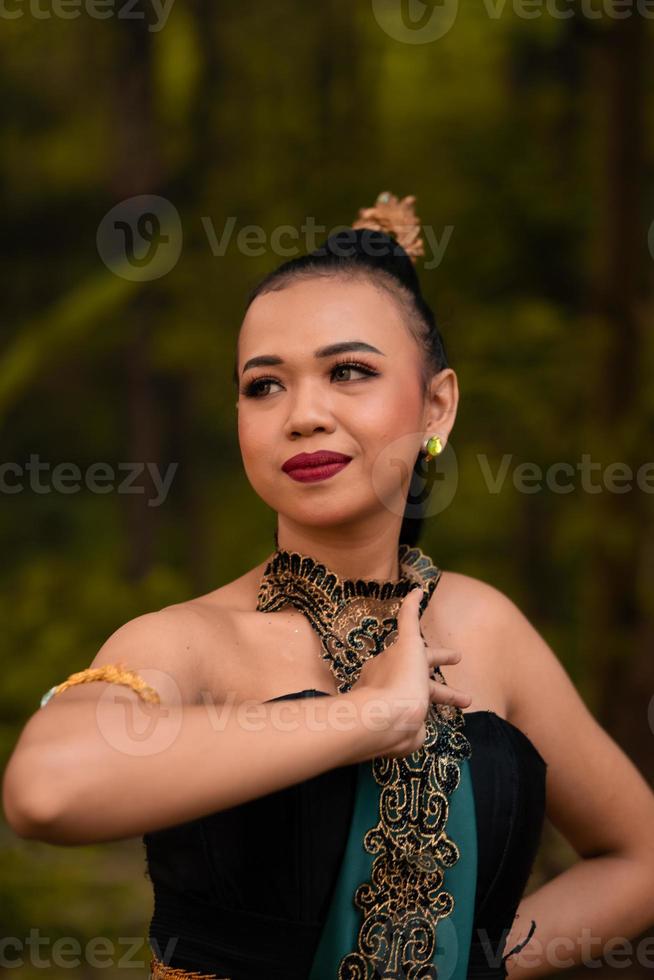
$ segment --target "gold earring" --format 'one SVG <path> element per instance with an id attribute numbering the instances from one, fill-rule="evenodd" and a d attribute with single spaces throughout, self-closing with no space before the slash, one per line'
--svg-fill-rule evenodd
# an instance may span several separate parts
<path id="1" fill-rule="evenodd" d="M 426 440 L 424 444 L 426 462 L 428 462 L 436 456 L 441 453 L 443 448 L 440 437 L 435 435 Z"/>

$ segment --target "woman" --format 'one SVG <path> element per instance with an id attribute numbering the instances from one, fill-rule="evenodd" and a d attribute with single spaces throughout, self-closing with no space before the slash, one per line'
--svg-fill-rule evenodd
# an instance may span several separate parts
<path id="1" fill-rule="evenodd" d="M 457 380 L 412 264 L 423 251 L 413 201 L 384 193 L 356 222 L 313 253 L 282 264 L 252 292 L 241 329 L 235 371 L 239 437 L 246 473 L 255 490 L 278 514 L 274 549 L 266 560 L 238 579 L 207 594 L 138 618 L 116 630 L 87 669 L 50 691 L 22 734 L 4 777 L 5 808 L 11 824 L 20 835 L 68 845 L 142 835 L 156 903 L 149 933 L 152 978 L 227 978 L 231 980 L 539 977 L 596 954 L 616 932 L 633 936 L 653 922 L 654 854 L 650 835 L 654 798 L 637 770 L 591 716 L 552 651 L 509 599 L 482 581 L 438 568 L 417 545 L 421 524 L 413 499 L 452 431 L 458 400 Z M 521 902 L 547 813 L 583 860 Z M 584 929 L 595 936 L 595 946 L 579 947 Z"/>

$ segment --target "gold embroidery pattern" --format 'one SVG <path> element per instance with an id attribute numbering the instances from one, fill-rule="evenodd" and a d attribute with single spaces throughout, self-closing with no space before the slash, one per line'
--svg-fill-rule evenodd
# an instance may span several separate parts
<path id="1" fill-rule="evenodd" d="M 371 882 L 361 885 L 355 892 L 354 903 L 364 914 L 358 937 L 358 949 L 340 960 L 338 980 L 371 980 L 378 977 L 435 980 L 438 971 L 431 965 L 436 949 L 436 924 L 454 910 L 454 898 L 443 888 L 444 870 L 453 866 L 461 856 L 458 847 L 445 832 L 449 808 L 448 797 L 460 783 L 459 761 L 471 755 L 470 745 L 462 731 L 464 720 L 459 708 L 433 705 L 426 723 L 427 737 L 423 748 L 402 759 L 377 758 L 371 761 L 374 778 L 381 787 L 378 825 L 365 834 L 363 843 L 367 852 L 376 855 L 372 865 Z M 442 720 L 443 712 L 452 715 L 449 723 Z"/>
<path id="2" fill-rule="evenodd" d="M 150 980 L 230 980 L 230 978 L 218 978 L 215 973 L 205 973 L 194 971 L 188 971 L 181 968 L 169 967 L 153 955 L 150 965 Z"/>
<path id="3" fill-rule="evenodd" d="M 310 557 L 282 550 L 277 551 L 266 567 L 259 587 L 257 611 L 276 611 L 289 602 L 304 613 L 322 641 L 323 649 L 322 658 L 326 660 L 338 683 L 339 694 L 348 691 L 357 680 L 364 662 L 394 642 L 397 637 L 397 614 L 403 597 L 417 584 L 422 585 L 425 593 L 420 603 L 420 616 L 424 611 L 442 573 L 420 549 L 400 545 L 398 557 L 402 577 L 396 582 L 344 580 Z"/>
<path id="4" fill-rule="evenodd" d="M 380 787 L 379 822 L 364 835 L 363 847 L 374 856 L 370 880 L 356 888 L 353 904 L 364 913 L 355 949 L 339 963 L 338 980 L 437 980 L 437 969 L 431 964 L 436 950 L 436 923 L 454 910 L 454 898 L 443 887 L 445 869 L 453 867 L 461 853 L 445 831 L 449 808 L 448 798 L 460 783 L 460 761 L 471 756 L 471 746 L 464 734 L 464 717 L 460 707 L 432 704 L 425 723 L 427 734 L 424 746 L 404 759 L 373 758 L 371 771 Z M 423 613 L 442 573 L 420 549 L 400 545 L 398 554 L 402 578 L 397 582 L 343 580 L 310 557 L 279 549 L 267 565 L 260 585 L 257 608 L 262 611 L 276 610 L 289 603 L 304 612 L 321 639 L 324 658 L 338 682 L 338 691 L 345 692 L 355 684 L 366 660 L 392 644 L 397 638 L 397 615 L 402 597 L 418 582 L 424 590 L 419 613 Z M 438 666 L 431 675 L 446 683 Z"/>

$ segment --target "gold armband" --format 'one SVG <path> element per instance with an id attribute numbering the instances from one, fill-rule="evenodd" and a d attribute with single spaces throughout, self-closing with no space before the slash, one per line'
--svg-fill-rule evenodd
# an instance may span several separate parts
<path id="1" fill-rule="evenodd" d="M 40 703 L 41 709 L 54 696 L 76 684 L 97 681 L 107 681 L 113 683 L 121 684 L 131 687 L 141 699 L 147 702 L 159 704 L 160 700 L 158 693 L 151 687 L 135 672 L 120 664 L 89 668 L 72 674 L 63 682 L 50 688 L 42 697 Z"/>
<path id="2" fill-rule="evenodd" d="M 184 969 L 167 966 L 154 955 L 150 964 L 150 980 L 221 980 L 215 973 L 203 973 L 196 971 L 188 971 Z M 221 978 L 224 980 L 230 980 L 230 978 Z"/>

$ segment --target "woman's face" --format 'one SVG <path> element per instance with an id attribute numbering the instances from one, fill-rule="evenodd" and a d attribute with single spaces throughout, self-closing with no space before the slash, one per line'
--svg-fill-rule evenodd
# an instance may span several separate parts
<path id="1" fill-rule="evenodd" d="M 426 434 L 446 435 L 450 425 L 437 424 L 438 404 L 424 398 L 421 386 L 421 353 L 393 299 L 367 282 L 315 278 L 255 298 L 242 324 L 238 346 L 238 435 L 246 473 L 255 491 L 271 508 L 298 524 L 317 527 L 354 524 L 375 514 L 400 525 L 413 466 Z M 292 478 L 281 466 L 297 453 L 311 454 L 322 450 L 347 455 L 352 461 L 327 478 L 308 482 Z M 321 355 L 323 349 L 355 341 L 362 348 Z M 278 358 L 279 363 L 250 365 L 251 358 Z M 448 368 L 435 378 L 454 373 Z M 342 364 L 349 359 L 361 365 Z"/>

